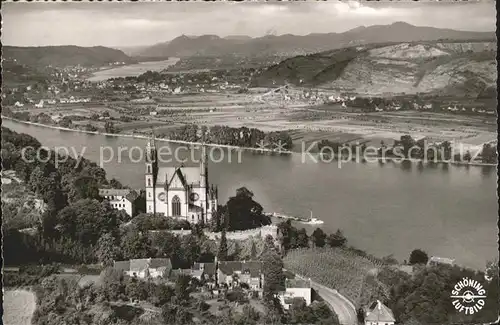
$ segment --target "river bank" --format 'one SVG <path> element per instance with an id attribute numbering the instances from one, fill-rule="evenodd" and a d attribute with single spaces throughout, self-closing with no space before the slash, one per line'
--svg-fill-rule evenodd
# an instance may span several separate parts
<path id="1" fill-rule="evenodd" d="M 388 162 L 399 163 L 428 163 L 446 165 L 489 167 L 496 167 L 498 164 L 486 163 L 472 161 L 468 162 L 449 160 L 438 160 L 426 161 L 423 159 L 395 157 L 384 157 L 376 156 L 363 158 L 363 157 L 356 156 L 346 160 L 350 156 L 340 156 L 336 154 L 319 153 L 314 151 L 308 152 L 307 148 L 303 148 L 299 151 L 248 147 L 244 147 L 220 144 L 195 142 L 162 138 L 155 138 L 156 141 L 193 146 L 199 146 L 204 145 L 208 147 L 214 147 L 223 148 L 236 151 L 248 151 L 261 154 L 284 155 L 300 154 L 304 157 L 308 156 L 312 159 L 318 158 L 319 161 L 329 163 L 336 161 L 340 164 L 349 162 L 364 163 L 384 163 Z M 21 120 L 1 115 L 1 118 L 20 123 L 54 129 L 64 131 L 76 132 L 88 134 L 101 135 L 112 137 L 142 139 L 146 140 L 150 138 L 148 135 L 128 133 L 110 133 L 95 131 L 90 131 L 40 123 Z"/>
<path id="2" fill-rule="evenodd" d="M 138 134 L 122 133 L 110 133 L 95 131 L 91 131 L 69 128 L 58 126 L 39 123 L 35 122 L 25 121 L 17 119 L 11 117 L 1 116 L 2 119 L 6 119 L 14 122 L 31 125 L 53 129 L 64 131 L 76 132 L 81 133 L 97 135 L 102 135 L 112 137 L 130 138 L 137 139 L 142 139 L 146 140 L 151 138 L 147 135 Z M 260 153 L 283 154 L 292 154 L 292 151 L 284 150 L 279 151 L 270 149 L 262 148 L 258 148 L 244 147 L 228 145 L 210 143 L 192 142 L 186 141 L 161 138 L 155 138 L 156 141 L 166 142 L 170 143 L 179 144 L 183 144 L 193 146 L 200 146 L 204 145 L 210 147 L 217 147 L 224 148 L 232 150 L 251 151 Z"/>

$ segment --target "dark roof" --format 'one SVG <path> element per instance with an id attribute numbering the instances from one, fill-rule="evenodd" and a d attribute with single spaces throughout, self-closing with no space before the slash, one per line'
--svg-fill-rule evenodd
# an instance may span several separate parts
<path id="1" fill-rule="evenodd" d="M 204 263 L 204 273 L 211 276 L 215 274 L 216 270 L 216 264 L 214 263 Z"/>
<path id="2" fill-rule="evenodd" d="M 242 273 L 249 273 L 251 277 L 259 277 L 261 273 L 262 265 L 263 264 L 259 261 L 244 261 L 242 264 Z"/>
<path id="3" fill-rule="evenodd" d="M 139 196 L 139 194 L 135 191 L 133 190 L 124 197 L 129 201 L 133 203 Z"/>
<path id="4" fill-rule="evenodd" d="M 178 176 L 184 188 L 186 188 L 187 184 L 186 179 L 183 174 L 181 168 L 177 168 L 171 178 L 168 184 L 168 187 L 170 187 L 176 175 Z"/>
<path id="5" fill-rule="evenodd" d="M 99 195 L 102 196 L 111 196 L 109 195 L 118 196 L 125 196 L 129 194 L 132 190 L 130 189 L 105 189 L 101 188 L 100 190 L 99 188 Z"/>
<path id="6" fill-rule="evenodd" d="M 219 269 L 222 273 L 227 275 L 231 275 L 237 271 L 244 273 L 249 273 L 251 277 L 256 277 L 260 276 L 261 272 L 262 264 L 260 261 L 223 261 L 219 263 Z"/>
<path id="7" fill-rule="evenodd" d="M 172 266 L 171 262 L 169 258 L 152 258 L 149 265 L 150 268 L 155 268 L 164 267 L 171 268 Z"/>
<path id="8" fill-rule="evenodd" d="M 310 280 L 303 279 L 299 278 L 294 278 L 296 279 L 286 279 L 285 284 L 286 288 L 311 288 L 311 284 Z"/>
<path id="9" fill-rule="evenodd" d="M 143 271 L 147 269 L 150 261 L 149 259 L 131 259 L 130 262 L 130 271 L 133 272 L 138 272 Z"/>
<path id="10" fill-rule="evenodd" d="M 114 261 L 114 263 L 113 268 L 120 271 L 129 271 L 130 269 L 130 261 L 128 260 L 126 261 Z"/>
<path id="11" fill-rule="evenodd" d="M 222 261 L 220 262 L 219 263 L 219 269 L 222 273 L 227 275 L 231 275 L 237 271 L 241 271 L 242 267 L 242 263 L 238 261 Z"/>
<path id="12" fill-rule="evenodd" d="M 203 210 L 202 208 L 193 204 L 189 204 L 189 212 L 199 212 Z"/>

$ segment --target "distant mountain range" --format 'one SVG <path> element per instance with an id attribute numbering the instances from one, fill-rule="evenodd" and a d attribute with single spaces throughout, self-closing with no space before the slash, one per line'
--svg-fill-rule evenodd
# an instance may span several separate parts
<path id="1" fill-rule="evenodd" d="M 66 46 L 23 47 L 3 46 L 2 51 L 3 58 L 7 59 L 14 60 L 19 64 L 35 67 L 43 67 L 50 66 L 57 67 L 74 66 L 79 65 L 88 67 L 93 66 L 103 66 L 113 62 L 135 63 L 138 61 L 128 56 L 120 50 L 100 46 L 92 47 Z"/>
<path id="2" fill-rule="evenodd" d="M 378 25 L 366 27 L 360 27 L 341 33 L 311 34 L 304 36 L 300 36 L 288 34 L 277 36 L 270 35 L 257 38 L 253 38 L 246 36 L 229 36 L 222 38 L 215 35 L 189 36 L 182 35 L 170 41 L 156 44 L 133 53 L 138 56 L 157 57 L 178 57 L 203 56 L 219 56 L 231 54 L 239 56 L 292 56 L 313 53 L 355 45 L 372 44 L 390 42 L 404 42 L 446 40 L 496 40 L 495 32 L 474 32 L 415 26 L 402 22 L 397 22 L 389 25 Z"/>

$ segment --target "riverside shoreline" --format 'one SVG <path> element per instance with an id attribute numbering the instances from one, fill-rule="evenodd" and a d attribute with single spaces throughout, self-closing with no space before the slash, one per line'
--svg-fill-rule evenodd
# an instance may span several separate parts
<path id="1" fill-rule="evenodd" d="M 161 138 L 155 138 L 156 141 L 197 146 L 205 145 L 209 147 L 218 147 L 233 150 L 247 151 L 251 152 L 283 155 L 302 154 L 302 155 L 309 154 L 313 156 L 315 155 L 321 158 L 327 155 L 316 152 L 305 153 L 286 150 L 275 150 L 263 148 L 242 147 L 238 146 L 211 143 L 191 142 L 187 141 Z M 124 133 L 110 133 L 95 131 L 89 131 L 45 124 L 36 122 L 25 121 L 1 115 L 1 118 L 7 120 L 13 121 L 13 122 L 42 127 L 64 131 L 76 132 L 80 133 L 118 137 L 140 139 L 150 139 L 147 135 Z M 363 161 L 359 159 L 347 160 L 349 161 L 339 160 L 346 163 L 349 162 L 364 162 L 372 163 L 376 162 L 381 163 L 392 162 L 399 163 L 404 162 L 419 163 L 426 162 L 420 159 L 410 158 L 401 159 L 400 157 L 375 157 L 371 157 L 372 159 L 377 161 Z M 438 164 L 466 166 L 489 167 L 495 167 L 498 165 L 493 163 L 471 162 L 449 161 L 441 160 L 439 161 L 432 161 L 432 163 Z M 339 156 L 334 159 L 338 161 Z"/>

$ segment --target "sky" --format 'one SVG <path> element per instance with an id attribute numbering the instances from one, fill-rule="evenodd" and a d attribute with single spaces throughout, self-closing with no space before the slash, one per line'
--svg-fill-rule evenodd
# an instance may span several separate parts
<path id="1" fill-rule="evenodd" d="M 221 36 L 236 35 L 245 35 L 256 37 L 272 34 L 278 35 L 285 34 L 305 35 L 311 33 L 343 32 L 360 26 L 381 25 L 390 24 L 397 21 L 403 21 L 414 25 L 475 31 L 496 31 L 496 10 L 493 0 L 479 0 L 464 2 L 410 2 L 406 1 L 380 2 L 301 1 L 297 2 L 169 2 L 132 2 L 29 3 L 23 2 L 3 3 L 2 43 L 6 45 L 27 46 L 64 45 L 126 47 L 131 46 L 150 45 L 170 40 L 181 35 L 200 35 L 209 34 Z"/>

